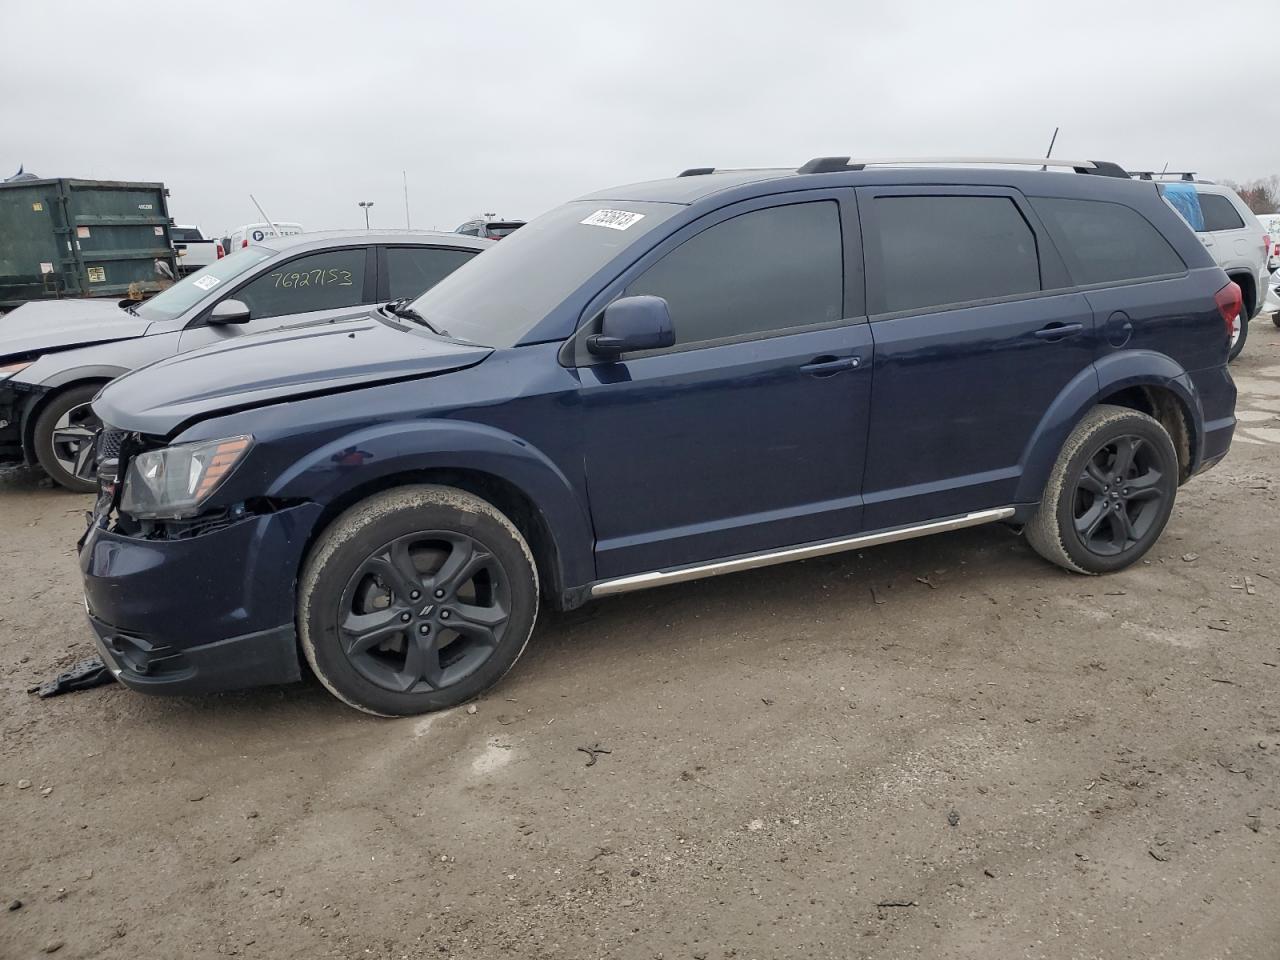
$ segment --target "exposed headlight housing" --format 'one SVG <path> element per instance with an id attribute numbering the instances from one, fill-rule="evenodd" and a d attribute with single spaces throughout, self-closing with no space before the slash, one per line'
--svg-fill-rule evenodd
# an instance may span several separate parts
<path id="1" fill-rule="evenodd" d="M 245 435 L 225 439 L 175 445 L 148 451 L 134 456 L 129 463 L 120 504 L 120 511 L 136 519 L 182 519 L 196 516 L 203 504 L 248 452 L 253 444 L 252 436 Z"/>
<path id="2" fill-rule="evenodd" d="M 31 365 L 35 361 L 25 361 L 0 365 L 0 383 L 15 375 Z"/>

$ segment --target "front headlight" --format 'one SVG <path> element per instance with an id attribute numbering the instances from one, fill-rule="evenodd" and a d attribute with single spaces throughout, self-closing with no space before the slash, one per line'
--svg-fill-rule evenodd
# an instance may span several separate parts
<path id="1" fill-rule="evenodd" d="M 35 361 L 20 362 L 0 365 L 0 383 L 15 375 L 30 366 Z"/>
<path id="2" fill-rule="evenodd" d="M 137 519 L 182 519 L 197 515 L 201 506 L 250 450 L 253 440 L 250 435 L 170 446 L 137 454 L 129 463 L 120 505 L 121 511 Z"/>

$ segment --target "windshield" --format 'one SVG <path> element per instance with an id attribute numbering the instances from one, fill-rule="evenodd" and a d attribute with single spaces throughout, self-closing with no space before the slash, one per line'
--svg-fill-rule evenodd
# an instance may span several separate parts
<path id="1" fill-rule="evenodd" d="M 259 263 L 275 255 L 276 251 L 260 246 L 252 246 L 235 252 L 190 275 L 152 298 L 136 306 L 137 315 L 152 321 L 168 321 L 176 318 L 201 301 L 212 296 L 229 282 L 236 279 Z"/>
<path id="2" fill-rule="evenodd" d="M 597 200 L 568 203 L 526 224 L 442 280 L 411 305 L 436 328 L 446 330 L 451 337 L 494 347 L 512 346 L 607 263 L 680 210 L 681 206 L 661 203 Z"/>

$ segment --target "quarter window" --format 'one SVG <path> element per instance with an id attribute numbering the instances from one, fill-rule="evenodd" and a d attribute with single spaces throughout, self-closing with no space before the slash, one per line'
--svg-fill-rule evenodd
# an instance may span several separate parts
<path id="1" fill-rule="evenodd" d="M 416 298 L 474 256 L 474 251 L 420 247 L 387 247 L 385 260 L 389 278 L 389 298 L 394 300 L 406 297 Z"/>
<path id="2" fill-rule="evenodd" d="M 1033 198 L 1031 203 L 1050 229 L 1055 231 L 1076 282 L 1082 284 L 1104 283 L 1182 273 L 1186 268 L 1182 260 L 1164 237 L 1146 218 L 1128 206 L 1112 202 L 1053 198 Z"/>
<path id="3" fill-rule="evenodd" d="M 1238 212 L 1228 198 L 1222 195 L 1205 193 L 1197 191 L 1204 221 L 1204 230 L 1208 232 L 1240 229 L 1244 228 L 1244 223 Z"/>
<path id="4" fill-rule="evenodd" d="M 257 319 L 353 306 L 364 303 L 365 249 L 358 248 L 328 251 L 298 258 L 275 267 L 244 286 L 234 295 L 249 307 L 253 319 Z"/>
<path id="5" fill-rule="evenodd" d="M 629 286 L 626 295 L 648 294 L 663 297 L 668 303 L 677 345 L 757 335 L 840 320 L 843 315 L 843 254 L 838 207 L 834 201 L 817 201 L 747 212 L 702 231 L 666 255 Z"/>
<path id="6" fill-rule="evenodd" d="M 1015 204 L 1009 197 L 954 196 L 889 196 L 874 199 L 879 263 L 879 312 L 900 312 L 1031 293 L 1040 290 L 1040 275 L 1035 235 Z"/>

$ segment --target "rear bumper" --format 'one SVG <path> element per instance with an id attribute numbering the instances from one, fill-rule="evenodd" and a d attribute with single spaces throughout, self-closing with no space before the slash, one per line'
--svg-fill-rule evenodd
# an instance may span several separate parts
<path id="1" fill-rule="evenodd" d="M 1204 471 L 1222 460 L 1229 450 L 1236 424 L 1235 409 L 1237 390 L 1227 365 L 1196 371 L 1188 376 L 1200 405 L 1201 425 L 1199 441 L 1191 471 L 1193 475 Z"/>

